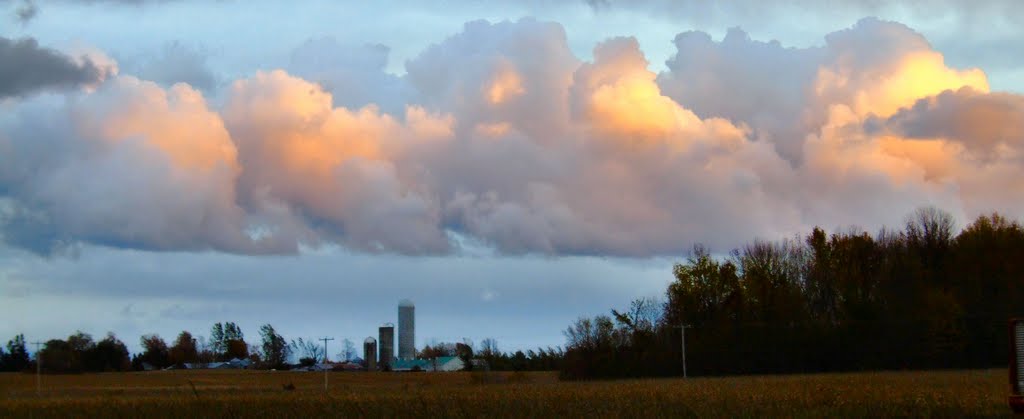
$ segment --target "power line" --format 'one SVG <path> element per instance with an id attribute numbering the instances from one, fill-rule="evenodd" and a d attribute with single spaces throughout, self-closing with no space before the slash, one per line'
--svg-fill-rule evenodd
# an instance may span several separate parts
<path id="1" fill-rule="evenodd" d="M 683 375 L 684 379 L 687 378 L 686 352 L 685 335 L 685 328 L 692 328 L 692 326 L 684 324 L 684 325 L 673 326 L 677 328 L 681 329 L 681 357 L 683 369 Z"/>
<path id="2" fill-rule="evenodd" d="M 37 367 L 36 382 L 37 386 L 37 396 L 41 396 L 41 363 L 42 363 L 40 355 L 40 346 L 44 342 L 37 341 L 30 343 L 36 346 L 35 354 Z"/>
<path id="3" fill-rule="evenodd" d="M 326 392 L 328 389 L 328 370 L 327 365 L 328 359 L 327 342 L 335 339 L 333 338 L 326 337 L 318 339 L 324 341 L 324 362 L 323 360 L 324 368 L 324 391 Z"/>

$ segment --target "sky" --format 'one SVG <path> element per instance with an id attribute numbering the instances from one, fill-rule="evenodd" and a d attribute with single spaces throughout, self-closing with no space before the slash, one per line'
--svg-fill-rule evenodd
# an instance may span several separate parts
<path id="1" fill-rule="evenodd" d="M 0 338 L 24 332 L 29 340 L 63 337 L 80 330 L 99 336 L 112 331 L 136 351 L 140 334 L 157 333 L 170 340 L 182 329 L 205 336 L 214 322 L 235 321 L 254 343 L 259 325 L 269 323 L 288 338 L 332 337 L 360 342 L 384 322 L 396 322 L 398 300 L 410 298 L 417 304 L 417 344 L 494 337 L 505 351 L 564 344 L 562 332 L 574 319 L 628 306 L 633 298 L 662 296 L 673 267 L 698 243 L 721 255 L 754 239 L 792 238 L 818 225 L 828 229 L 899 227 L 913 209 L 932 205 L 950 212 L 961 226 L 992 210 L 1021 220 L 1024 208 L 1024 73 L 1022 3 L 1013 0 L 720 2 L 643 0 L 382 2 L 183 0 L 0 0 L 0 317 Z"/>

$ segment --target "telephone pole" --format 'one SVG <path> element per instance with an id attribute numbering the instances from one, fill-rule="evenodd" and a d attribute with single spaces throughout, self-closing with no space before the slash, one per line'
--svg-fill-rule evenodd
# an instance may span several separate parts
<path id="1" fill-rule="evenodd" d="M 681 329 L 681 357 L 683 369 L 683 373 L 684 379 L 687 378 L 686 352 L 685 335 L 685 330 L 688 328 L 692 328 L 692 326 L 683 324 L 685 325 L 680 325 L 674 327 Z"/>
<path id="2" fill-rule="evenodd" d="M 328 359 L 327 342 L 335 338 L 325 338 L 327 337 L 319 339 L 324 341 L 325 348 L 324 357 L 324 362 L 323 360 L 324 366 L 324 391 L 326 392 L 328 389 L 328 376 L 327 363 Z"/>
<path id="3" fill-rule="evenodd" d="M 37 396 L 41 396 L 41 366 L 40 347 L 44 342 L 37 341 L 30 344 L 35 345 L 36 349 L 35 353 L 37 368 L 36 380 L 37 388 Z"/>

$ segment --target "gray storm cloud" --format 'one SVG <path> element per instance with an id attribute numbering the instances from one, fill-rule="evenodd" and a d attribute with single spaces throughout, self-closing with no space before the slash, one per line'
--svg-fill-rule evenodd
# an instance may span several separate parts
<path id="1" fill-rule="evenodd" d="M 754 40 L 737 28 L 718 41 L 699 31 L 676 36 L 677 52 L 661 75 L 653 73 L 638 41 L 625 36 L 596 44 L 592 61 L 581 60 L 570 51 L 562 25 L 528 19 L 514 22 L 475 21 L 406 62 L 404 76 L 385 73 L 387 47 L 344 44 L 331 39 L 312 40 L 296 48 L 286 69 L 262 71 L 227 84 L 215 106 L 197 88 L 182 83 L 167 87 L 126 74 L 65 94 L 36 94 L 14 99 L 6 116 L 0 117 L 0 228 L 6 242 L 45 254 L 82 242 L 154 250 L 213 250 L 236 253 L 288 253 L 333 242 L 358 251 L 419 255 L 458 252 L 461 243 L 474 242 L 507 254 L 651 256 L 684 253 L 696 242 L 724 251 L 753 237 L 775 238 L 801 232 L 814 225 L 875 227 L 897 224 L 918 205 L 938 205 L 962 219 L 995 209 L 1014 217 L 1024 214 L 1023 186 L 1012 180 L 1024 175 L 1022 95 L 989 91 L 987 76 L 980 69 L 951 67 L 923 36 L 898 23 L 867 19 L 828 35 L 820 47 L 796 48 Z"/>
<path id="2" fill-rule="evenodd" d="M 35 3 L 31 0 L 26 0 L 15 9 L 15 16 L 19 22 L 23 24 L 27 23 L 33 19 L 38 13 L 38 8 Z"/>
<path id="3" fill-rule="evenodd" d="M 76 87 L 97 83 L 107 76 L 108 69 L 96 64 L 88 57 L 75 58 L 52 49 L 41 47 L 33 38 L 11 39 L 0 37 L 0 100 L 5 98 L 26 95 L 41 90 L 51 90 Z"/>
<path id="4" fill-rule="evenodd" d="M 26 24 L 33 20 L 39 13 L 40 9 L 37 0 L 0 0 L 0 6 L 7 4 L 11 4 L 15 5 L 13 12 L 15 19 L 24 24 Z M 62 3 L 91 5 L 98 4 L 128 5 L 139 6 L 150 4 L 167 3 L 179 0 L 58 0 L 51 3 Z"/>

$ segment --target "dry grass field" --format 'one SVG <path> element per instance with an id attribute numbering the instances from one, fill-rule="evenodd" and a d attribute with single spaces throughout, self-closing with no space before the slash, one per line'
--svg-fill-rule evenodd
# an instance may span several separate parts
<path id="1" fill-rule="evenodd" d="M 496 373 L 489 375 L 462 373 L 330 373 L 330 391 L 323 392 L 323 373 L 248 371 L 177 371 L 43 376 L 43 396 L 36 396 L 34 374 L 0 374 L 0 417 L 302 417 L 621 417 L 851 417 L 937 416 L 942 417 L 1008 416 L 1006 370 L 971 371 L 895 372 L 675 379 L 656 379 L 588 382 L 558 382 L 554 373 Z M 295 390 L 283 390 L 284 384 L 294 384 Z"/>

